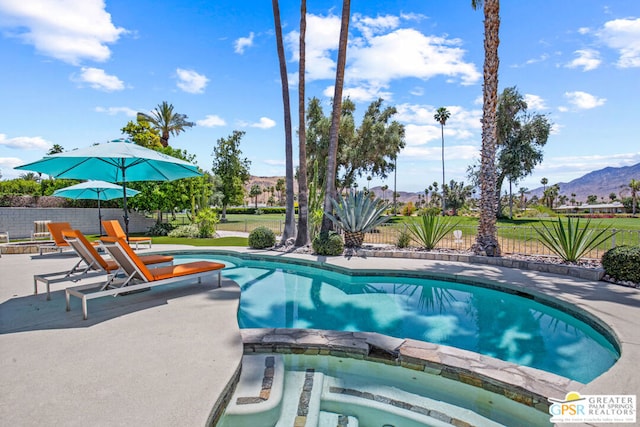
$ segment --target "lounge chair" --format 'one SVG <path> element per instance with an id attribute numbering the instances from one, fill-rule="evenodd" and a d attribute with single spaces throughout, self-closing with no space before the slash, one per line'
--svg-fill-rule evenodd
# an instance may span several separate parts
<path id="1" fill-rule="evenodd" d="M 34 275 L 34 294 L 38 294 L 38 283 L 41 282 L 46 285 L 47 293 L 47 300 L 50 300 L 50 284 L 65 281 L 75 281 L 99 275 L 107 274 L 107 279 L 103 286 L 105 289 L 116 283 L 114 281 L 120 268 L 117 263 L 111 260 L 105 260 L 97 251 L 95 245 L 98 242 L 89 242 L 83 234 L 78 230 L 68 229 L 61 229 L 60 232 L 66 244 L 76 252 L 81 259 L 71 270 L 64 272 L 50 273 Z M 171 263 L 174 257 L 162 255 L 152 255 L 144 255 L 139 257 L 145 265 L 155 265 Z"/>
<path id="2" fill-rule="evenodd" d="M 39 246 L 39 254 L 42 255 L 45 251 L 49 252 L 54 251 L 61 252 L 66 249 L 70 248 L 68 244 L 65 241 L 62 235 L 62 230 L 68 229 L 72 229 L 70 223 L 66 222 L 55 222 L 45 221 L 45 227 L 48 231 L 47 232 L 47 237 L 53 240 L 53 243 L 44 244 Z"/>
<path id="3" fill-rule="evenodd" d="M 75 296 L 82 300 L 83 317 L 86 321 L 88 316 L 87 305 L 87 300 L 109 295 L 115 295 L 172 283 L 196 279 L 201 284 L 202 277 L 214 274 L 217 270 L 218 276 L 218 287 L 221 287 L 221 275 L 220 270 L 224 268 L 225 264 L 207 261 L 199 261 L 150 269 L 146 266 L 124 239 L 103 237 L 102 241 L 107 251 L 124 272 L 126 278 L 118 284 L 117 288 L 95 290 L 96 284 L 75 287 L 66 289 L 66 309 L 70 312 L 70 297 Z"/>
<path id="4" fill-rule="evenodd" d="M 108 237 L 120 238 L 123 239 L 129 243 L 135 243 L 136 251 L 138 248 L 138 243 L 147 243 L 150 249 L 152 244 L 152 239 L 149 237 L 129 237 L 128 239 L 118 220 L 106 220 L 102 222 L 103 226 Z"/>

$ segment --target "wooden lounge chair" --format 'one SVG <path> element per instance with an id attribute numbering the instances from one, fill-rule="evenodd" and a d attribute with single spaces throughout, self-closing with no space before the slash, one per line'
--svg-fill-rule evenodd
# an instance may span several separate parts
<path id="1" fill-rule="evenodd" d="M 69 228 L 60 231 L 66 244 L 77 253 L 80 259 L 74 267 L 68 271 L 64 272 L 50 273 L 34 275 L 34 294 L 38 294 L 38 283 L 41 282 L 46 285 L 47 293 L 47 300 L 50 300 L 50 284 L 65 281 L 75 281 L 99 275 L 107 274 L 107 280 L 102 287 L 107 288 L 111 286 L 120 268 L 117 263 L 111 260 L 106 260 L 100 255 L 96 249 L 97 242 L 89 242 L 83 234 L 78 230 L 73 230 Z M 139 257 L 145 265 L 155 265 L 171 263 L 174 257 L 162 255 L 152 255 L 144 255 Z"/>
<path id="2" fill-rule="evenodd" d="M 87 300 L 104 296 L 121 294 L 152 287 L 183 281 L 196 279 L 201 284 L 202 277 L 214 274 L 217 270 L 218 278 L 218 288 L 221 284 L 221 275 L 220 270 L 224 268 L 225 264 L 207 261 L 199 261 L 150 269 L 146 266 L 124 239 L 105 237 L 101 239 L 107 251 L 124 272 L 126 276 L 123 282 L 119 283 L 117 288 L 103 289 L 96 290 L 96 284 L 88 285 L 66 289 L 66 309 L 70 312 L 70 297 L 75 296 L 82 300 L 83 317 L 86 321 L 88 316 L 87 305 Z"/>
<path id="3" fill-rule="evenodd" d="M 147 243 L 150 249 L 152 244 L 152 239 L 149 237 L 129 237 L 128 239 L 118 220 L 106 220 L 102 222 L 103 226 L 107 235 L 107 236 L 111 237 L 124 239 L 126 241 L 130 244 L 135 243 L 136 251 L 138 248 L 138 243 Z"/>

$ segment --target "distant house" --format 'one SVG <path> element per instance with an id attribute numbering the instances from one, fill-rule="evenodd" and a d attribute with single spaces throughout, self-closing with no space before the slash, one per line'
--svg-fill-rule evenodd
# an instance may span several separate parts
<path id="1" fill-rule="evenodd" d="M 614 203 L 596 204 L 589 205 L 587 204 L 583 204 L 579 206 L 564 205 L 553 208 L 555 212 L 562 213 L 584 213 L 597 214 L 608 213 L 612 214 L 619 213 L 624 213 L 624 207 L 622 203 L 618 202 L 612 202 Z"/>

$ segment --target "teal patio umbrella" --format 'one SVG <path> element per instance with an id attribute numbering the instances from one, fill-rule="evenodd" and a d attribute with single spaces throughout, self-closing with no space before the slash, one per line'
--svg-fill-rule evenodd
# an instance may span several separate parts
<path id="1" fill-rule="evenodd" d="M 103 180 L 103 181 L 122 184 L 125 231 L 128 237 L 128 223 L 126 182 L 141 181 L 168 181 L 202 175 L 197 166 L 183 160 L 134 144 L 127 140 L 120 139 L 75 150 L 46 156 L 40 160 L 17 167 L 14 169 L 39 172 L 58 178 Z"/>
<path id="2" fill-rule="evenodd" d="M 102 220 L 100 202 L 103 201 L 123 198 L 123 189 L 119 185 L 103 181 L 95 180 L 92 180 L 56 190 L 53 194 L 53 196 L 75 199 L 97 200 L 99 220 L 99 231 L 102 235 L 102 227 L 101 222 Z M 137 195 L 139 191 L 125 187 L 125 194 L 127 198 Z"/>

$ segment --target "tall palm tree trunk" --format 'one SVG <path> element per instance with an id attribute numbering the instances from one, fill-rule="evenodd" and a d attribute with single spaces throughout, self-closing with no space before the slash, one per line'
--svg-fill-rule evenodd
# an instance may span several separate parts
<path id="1" fill-rule="evenodd" d="M 308 195 L 307 172 L 306 145 L 305 95 L 305 76 L 306 46 L 305 42 L 306 32 L 306 0 L 301 0 L 300 34 L 299 47 L 299 74 L 298 97 L 299 127 L 298 131 L 299 137 L 299 160 L 298 183 L 298 229 L 296 239 L 295 246 L 306 246 L 309 242 L 308 219 Z"/>
<path id="2" fill-rule="evenodd" d="M 283 244 L 289 239 L 295 236 L 294 196 L 293 183 L 293 157 L 291 116 L 288 80 L 284 50 L 278 0 L 272 0 L 277 46 L 278 58 L 279 60 L 284 110 L 285 141 L 286 171 L 285 181 L 286 185 L 286 202 L 285 225 L 281 242 Z"/>
<path id="3" fill-rule="evenodd" d="M 499 0 L 484 0 L 484 30 L 485 34 L 484 43 L 485 56 L 484 63 L 484 77 L 481 162 L 480 179 L 481 198 L 480 203 L 480 218 L 476 242 L 473 249 L 477 253 L 484 253 L 490 256 L 500 256 L 500 250 L 497 238 L 496 225 L 497 199 L 495 190 L 496 186 L 496 176 L 495 161 L 497 145 L 497 134 L 496 117 L 498 94 L 498 80 L 499 58 L 498 54 L 500 21 L 499 12 L 500 7 Z"/>
<path id="4" fill-rule="evenodd" d="M 442 216 L 446 216 L 446 208 L 445 185 L 445 165 L 444 142 L 444 123 L 441 122 L 441 134 L 442 148 L 441 152 L 442 156 Z"/>
<path id="5" fill-rule="evenodd" d="M 338 142 L 342 101 L 342 94 L 344 82 L 344 73 L 346 61 L 346 57 L 348 33 L 350 14 L 350 0 L 343 0 L 343 5 L 342 12 L 337 65 L 336 70 L 336 77 L 333 100 L 333 104 L 329 146 L 327 162 L 327 170 L 325 186 L 324 213 L 332 212 L 332 204 L 331 200 L 336 198 L 336 183 Z M 322 222 L 321 231 L 329 231 L 332 226 L 331 220 L 324 214 Z"/>

